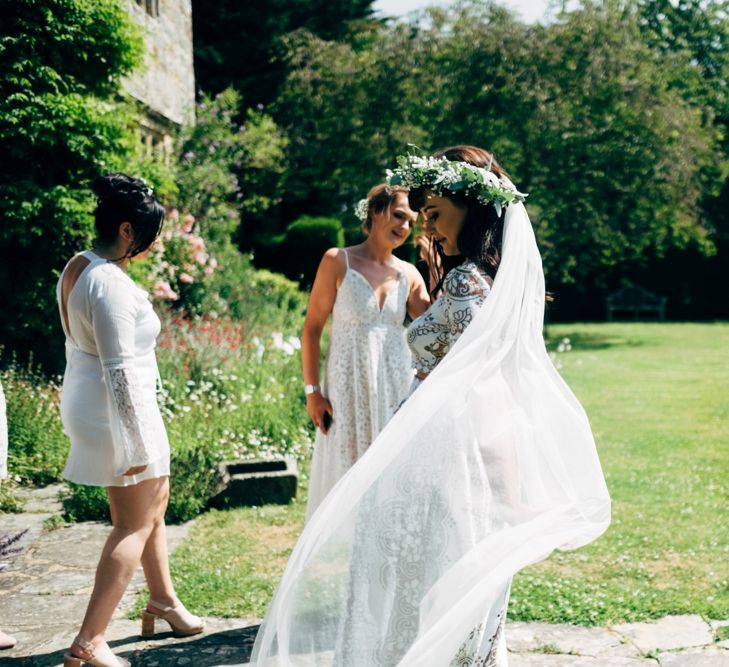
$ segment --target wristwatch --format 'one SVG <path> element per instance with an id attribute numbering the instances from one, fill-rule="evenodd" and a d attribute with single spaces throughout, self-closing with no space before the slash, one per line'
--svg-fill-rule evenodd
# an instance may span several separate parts
<path id="1" fill-rule="evenodd" d="M 304 388 L 305 395 L 309 395 L 321 391 L 321 389 L 320 385 L 314 384 L 306 384 L 305 383 Z"/>

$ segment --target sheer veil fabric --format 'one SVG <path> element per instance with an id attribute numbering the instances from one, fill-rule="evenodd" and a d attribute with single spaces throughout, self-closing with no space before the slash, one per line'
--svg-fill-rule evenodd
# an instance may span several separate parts
<path id="1" fill-rule="evenodd" d="M 523 567 L 547 557 L 553 549 L 574 549 L 599 537 L 610 523 L 610 501 L 586 414 L 549 359 L 543 342 L 544 282 L 540 256 L 526 208 L 517 202 L 506 210 L 501 264 L 485 304 L 444 359 L 401 408 L 354 467 L 340 480 L 307 524 L 294 549 L 255 644 L 251 663 L 260 667 L 304 665 L 355 667 L 447 667 L 471 631 L 499 604 L 512 576 Z"/>

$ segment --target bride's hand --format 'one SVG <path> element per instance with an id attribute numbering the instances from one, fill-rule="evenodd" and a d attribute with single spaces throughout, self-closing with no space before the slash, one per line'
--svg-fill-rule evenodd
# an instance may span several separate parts
<path id="1" fill-rule="evenodd" d="M 147 465 L 142 465 L 140 466 L 135 466 L 130 468 L 123 473 L 123 476 L 130 476 L 140 474 L 146 470 Z"/>
<path id="2" fill-rule="evenodd" d="M 330 419 L 333 415 L 333 410 L 330 402 L 318 391 L 307 396 L 307 410 L 314 425 L 324 433 L 328 432 L 328 428 L 325 424 L 325 413 L 328 413 Z"/>

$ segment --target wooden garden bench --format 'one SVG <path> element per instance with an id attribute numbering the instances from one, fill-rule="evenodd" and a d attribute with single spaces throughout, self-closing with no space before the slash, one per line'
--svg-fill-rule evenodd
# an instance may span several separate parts
<path id="1" fill-rule="evenodd" d="M 665 321 L 666 297 L 662 297 L 637 286 L 628 286 L 609 295 L 606 300 L 607 310 L 607 320 L 612 321 L 619 318 L 636 320 L 643 319 L 655 319 L 659 321 Z"/>

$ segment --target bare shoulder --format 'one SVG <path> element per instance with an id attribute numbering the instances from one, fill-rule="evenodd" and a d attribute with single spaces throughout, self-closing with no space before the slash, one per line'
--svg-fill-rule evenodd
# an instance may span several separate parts
<path id="1" fill-rule="evenodd" d="M 424 284 L 423 278 L 421 274 L 415 266 L 411 263 L 404 260 L 400 260 L 400 265 L 401 269 L 406 277 L 407 277 L 408 281 L 411 286 L 416 286 L 422 283 Z"/>
<path id="2" fill-rule="evenodd" d="M 344 275 L 346 263 L 345 262 L 345 251 L 341 248 L 334 247 L 327 250 L 323 255 L 319 265 L 318 274 L 325 278 L 330 277 L 338 280 Z"/>

